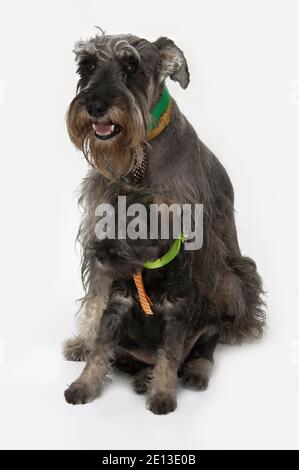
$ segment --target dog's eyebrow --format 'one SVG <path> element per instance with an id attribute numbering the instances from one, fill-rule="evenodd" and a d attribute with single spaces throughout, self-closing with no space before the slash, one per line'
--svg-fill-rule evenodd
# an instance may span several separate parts
<path id="1" fill-rule="evenodd" d="M 84 62 L 92 61 L 90 60 L 96 61 L 97 57 L 96 54 L 94 54 L 89 52 L 85 52 L 81 54 L 80 55 L 78 59 L 78 64 L 80 65 L 86 63 Z"/>
<path id="2" fill-rule="evenodd" d="M 94 59 L 94 61 L 97 57 L 96 51 L 92 52 L 94 51 L 89 50 L 86 48 L 87 49 L 83 49 L 79 52 L 74 51 L 76 55 L 75 60 L 76 63 L 79 64 L 86 60 L 90 60 Z"/>

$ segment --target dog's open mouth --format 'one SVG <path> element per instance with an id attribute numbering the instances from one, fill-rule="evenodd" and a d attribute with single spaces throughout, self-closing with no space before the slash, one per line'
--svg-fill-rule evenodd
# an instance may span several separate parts
<path id="1" fill-rule="evenodd" d="M 110 123 L 106 123 L 94 122 L 92 124 L 95 134 L 96 137 L 101 140 L 107 140 L 111 139 L 121 132 L 122 128 L 118 125 Z"/>

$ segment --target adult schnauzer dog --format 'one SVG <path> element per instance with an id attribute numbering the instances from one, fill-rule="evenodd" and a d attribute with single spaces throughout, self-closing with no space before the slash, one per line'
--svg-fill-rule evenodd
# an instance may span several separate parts
<path id="1" fill-rule="evenodd" d="M 163 37 L 153 43 L 132 35 L 111 36 L 103 34 L 86 41 L 79 41 L 74 48 L 78 65 L 79 80 L 76 95 L 70 105 L 67 120 L 69 135 L 76 147 L 82 151 L 91 168 L 83 183 L 80 200 L 85 214 L 78 234 L 83 253 L 82 276 L 86 294 L 83 300 L 80 318 L 79 335 L 67 341 L 64 347 L 65 357 L 70 360 L 84 360 L 95 351 L 99 327 L 112 281 L 99 267 L 96 257 L 91 255 L 95 240 L 96 208 L 101 202 L 109 202 L 109 187 L 112 181 L 125 176 L 129 183 L 142 187 L 163 186 L 170 199 L 180 204 L 204 204 L 203 247 L 194 253 L 193 273 L 197 281 L 196 294 L 200 306 L 208 300 L 220 316 L 219 342 L 236 343 L 248 338 L 262 337 L 265 321 L 262 298 L 262 285 L 253 260 L 242 255 L 238 243 L 234 217 L 234 196 L 232 184 L 224 168 L 214 155 L 199 139 L 195 131 L 166 89 L 165 82 L 168 77 L 186 88 L 189 83 L 189 72 L 184 54 L 170 39 Z M 193 374 L 202 379 L 202 367 L 194 365 Z M 155 368 L 162 367 L 158 359 Z M 135 370 L 135 364 L 127 367 Z M 206 307 L 202 306 L 204 315 Z M 166 358 L 170 350 L 168 346 Z"/>
<path id="2" fill-rule="evenodd" d="M 117 187 L 109 190 L 109 197 L 112 201 L 113 212 L 110 216 L 115 226 L 114 214 L 117 213 L 117 224 L 123 223 L 123 215 L 118 213 L 118 195 L 125 195 L 127 207 L 133 208 L 139 203 L 146 212 L 138 218 L 138 224 L 146 227 L 142 238 L 105 238 L 94 242 L 90 247 L 89 258 L 98 260 L 98 269 L 111 277 L 112 283 L 109 293 L 107 305 L 103 313 L 94 346 L 88 357 L 86 366 L 80 377 L 66 390 L 65 395 L 67 401 L 74 404 L 85 403 L 95 398 L 101 391 L 112 364 L 125 369 L 134 367 L 134 388 L 139 393 L 148 393 L 148 408 L 156 414 L 163 414 L 173 411 L 176 407 L 176 386 L 178 374 L 182 375 L 183 382 L 202 391 L 208 384 L 214 350 L 218 341 L 220 328 L 220 315 L 212 301 L 203 295 L 199 296 L 201 281 L 196 269 L 197 258 L 192 250 L 184 250 L 181 246 L 181 239 L 162 238 L 161 223 L 157 230 L 157 238 L 151 237 L 151 206 L 167 207 L 168 202 L 162 194 L 146 189 Z M 167 229 L 175 216 L 171 210 L 166 216 Z M 125 216 L 125 223 L 127 227 L 132 223 L 132 216 Z M 181 220 L 179 220 L 179 232 L 182 233 Z M 115 233 L 119 233 L 118 225 Z"/>

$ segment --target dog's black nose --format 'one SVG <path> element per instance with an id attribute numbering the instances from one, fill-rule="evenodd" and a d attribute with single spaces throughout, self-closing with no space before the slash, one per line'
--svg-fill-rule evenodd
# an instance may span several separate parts
<path id="1" fill-rule="evenodd" d="M 99 101 L 95 101 L 91 103 L 89 103 L 86 105 L 86 109 L 88 113 L 91 117 L 96 118 L 102 117 L 105 113 L 107 109 L 106 105 L 103 102 Z"/>
<path id="2" fill-rule="evenodd" d="M 97 250 L 96 253 L 96 258 L 99 262 L 103 262 L 106 258 L 107 252 L 104 250 Z"/>

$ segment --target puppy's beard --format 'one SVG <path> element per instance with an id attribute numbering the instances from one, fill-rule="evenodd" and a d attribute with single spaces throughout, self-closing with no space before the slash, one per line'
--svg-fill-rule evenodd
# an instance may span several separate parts
<path id="1" fill-rule="evenodd" d="M 104 264 L 98 260 L 96 260 L 96 264 L 97 268 L 99 268 L 101 270 L 105 271 Z"/>

